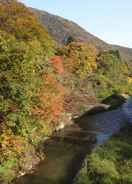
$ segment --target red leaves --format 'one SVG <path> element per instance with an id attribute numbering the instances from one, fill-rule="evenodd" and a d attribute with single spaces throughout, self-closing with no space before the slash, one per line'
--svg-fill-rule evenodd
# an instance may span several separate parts
<path id="1" fill-rule="evenodd" d="M 53 66 L 57 72 L 58 74 L 63 75 L 64 73 L 63 59 L 63 57 L 59 56 L 55 56 L 51 58 L 50 57 L 50 61 L 53 65 Z"/>
<path id="2" fill-rule="evenodd" d="M 57 82 L 56 75 L 51 73 L 43 76 L 43 82 L 44 80 L 43 86 L 40 90 L 38 95 L 41 102 L 41 105 L 39 107 L 35 107 L 33 110 L 33 113 L 39 116 L 43 119 L 49 119 L 53 121 L 55 121 L 59 118 L 61 114 L 64 110 L 63 108 L 64 98 L 65 90 L 61 83 L 58 80 Z"/>
<path id="3" fill-rule="evenodd" d="M 54 56 L 50 58 L 49 61 L 56 72 L 50 71 L 52 72 L 43 75 L 43 85 L 41 89 L 40 90 L 38 95 L 41 102 L 41 105 L 37 106 L 39 107 L 34 107 L 33 112 L 35 114 L 41 117 L 41 119 L 45 119 L 46 120 L 50 119 L 50 121 L 54 121 L 58 120 L 61 114 L 64 110 L 63 106 L 64 100 L 65 89 L 61 83 L 61 82 L 57 80 L 57 76 L 59 75 L 63 75 L 64 74 L 63 57 L 59 56 Z"/>

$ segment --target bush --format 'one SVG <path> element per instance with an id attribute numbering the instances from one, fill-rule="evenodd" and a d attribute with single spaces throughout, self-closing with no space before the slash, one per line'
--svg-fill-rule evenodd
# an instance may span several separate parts
<path id="1" fill-rule="evenodd" d="M 112 138 L 104 145 L 97 146 L 97 148 L 88 156 L 87 157 L 85 166 L 81 171 L 77 179 L 77 183 L 78 184 L 81 179 L 81 183 L 85 183 L 85 181 L 91 181 L 92 184 L 119 184 L 128 183 L 128 184 L 132 183 L 132 176 L 131 172 L 132 168 L 132 144 L 131 146 L 132 138 L 131 134 L 132 128 L 132 127 L 126 127 L 119 135 Z"/>
<path id="2" fill-rule="evenodd" d="M 47 55 L 47 52 L 51 51 L 47 48 L 50 48 L 51 49 L 54 43 L 54 42 L 49 35 L 46 29 L 38 22 L 37 18 L 34 13 L 22 4 L 15 0 L 3 0 L 5 1 L 0 1 L 0 20 L 1 30 L 2 30 L 15 36 L 17 38 L 15 39 L 23 40 L 26 42 L 36 39 L 41 43 L 44 49 L 44 53 L 43 54 Z"/>
<path id="3" fill-rule="evenodd" d="M 69 72 L 73 73 L 75 76 L 81 78 L 81 79 L 86 77 L 90 75 L 96 68 L 96 56 L 97 52 L 94 46 L 88 43 L 74 42 L 72 42 L 66 46 L 58 51 L 58 54 L 63 55 L 65 59 L 65 66 L 68 71 Z"/>
<path id="4" fill-rule="evenodd" d="M 0 31 L 0 165 L 0 179 L 10 180 L 15 176 L 19 169 L 23 170 L 23 159 L 28 162 L 27 153 L 30 153 L 32 161 L 35 154 L 36 145 L 44 135 L 46 135 L 52 132 L 51 125 L 49 129 L 49 124 L 60 115 L 62 109 L 55 108 L 55 103 L 62 105 L 63 101 L 62 92 L 60 88 L 61 85 L 57 79 L 57 72 L 54 71 L 53 66 L 49 63 L 48 58 L 54 55 L 53 41 L 52 40 L 45 29 L 38 23 L 36 17 L 23 5 L 14 0 L 12 1 L 0 1 L 0 22 L 1 26 Z M 34 111 L 35 107 L 42 107 L 45 114 L 43 117 L 36 111 Z M 46 76 L 53 76 L 53 83 L 47 80 Z M 46 89 L 43 92 L 44 99 L 41 101 L 42 89 Z M 51 118 L 47 119 L 46 111 L 48 111 Z M 55 100 L 55 96 L 57 100 L 53 103 L 53 97 Z"/>
<path id="5" fill-rule="evenodd" d="M 97 59 L 97 69 L 95 73 L 92 78 L 93 87 L 97 97 L 100 99 L 104 99 L 104 98 L 113 94 L 114 92 L 115 94 L 126 93 L 131 94 L 132 88 L 132 86 L 128 78 L 132 71 L 131 72 L 131 68 L 128 64 L 121 60 L 119 53 L 116 51 L 109 51 L 100 53 Z"/>

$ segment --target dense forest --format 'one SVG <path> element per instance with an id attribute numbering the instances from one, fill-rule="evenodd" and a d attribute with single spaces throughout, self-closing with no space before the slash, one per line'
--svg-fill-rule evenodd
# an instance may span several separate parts
<path id="1" fill-rule="evenodd" d="M 87 109 L 87 105 L 91 100 L 94 102 L 99 101 L 112 94 L 124 93 L 131 94 L 132 88 L 132 73 L 131 64 L 122 60 L 118 51 L 113 50 L 100 52 L 95 46 L 90 43 L 85 43 L 70 37 L 65 45 L 58 45 L 50 35 L 45 27 L 40 24 L 35 14 L 24 5 L 15 0 L 5 0 L 0 2 L 0 180 L 8 182 L 10 181 L 18 175 L 28 170 L 41 159 L 45 159 L 45 155 L 40 153 L 37 146 L 44 137 L 50 136 L 56 128 L 60 122 L 67 121 L 68 116 L 71 116 L 79 112 L 85 112 Z M 80 100 L 80 104 L 76 104 L 76 100 Z M 68 103 L 72 98 L 72 102 Z M 85 103 L 86 96 L 87 98 Z"/>

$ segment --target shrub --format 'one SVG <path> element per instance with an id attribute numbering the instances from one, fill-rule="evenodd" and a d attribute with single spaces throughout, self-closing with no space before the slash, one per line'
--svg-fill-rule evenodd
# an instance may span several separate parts
<path id="1" fill-rule="evenodd" d="M 99 99 L 102 99 L 113 94 L 114 93 L 130 93 L 131 95 L 132 88 L 129 80 L 128 77 L 129 76 L 131 72 L 131 68 L 128 64 L 121 60 L 119 53 L 116 51 L 109 51 L 100 53 L 97 59 L 97 69 L 95 73 L 95 75 L 93 75 L 92 80 L 93 85 L 96 95 Z"/>
<path id="2" fill-rule="evenodd" d="M 65 60 L 65 66 L 68 71 L 72 73 L 77 77 L 81 78 L 81 79 L 86 77 L 90 75 L 96 68 L 96 56 L 97 52 L 94 46 L 90 44 L 86 43 L 76 42 L 72 42 L 66 46 L 58 51 L 58 53 L 64 56 Z"/>
<path id="3" fill-rule="evenodd" d="M 85 167 L 83 168 L 82 169 L 77 179 L 77 183 L 78 184 L 81 179 L 81 183 L 85 183 L 85 181 L 89 181 L 93 184 L 115 184 L 132 183 L 132 176 L 131 172 L 132 166 L 132 144 L 131 146 L 132 139 L 131 135 L 132 127 L 127 127 L 117 136 L 115 136 L 104 145 L 99 145 L 91 154 L 87 156 Z"/>
<path id="4" fill-rule="evenodd" d="M 37 115 L 33 112 L 34 106 L 39 106 L 41 103 L 39 93 L 44 84 L 47 88 L 50 86 L 46 86 L 46 80 L 42 78 L 46 74 L 55 73 L 49 65 L 48 58 L 53 55 L 53 42 L 47 32 L 37 21 L 36 17 L 23 5 L 14 0 L 12 1 L 0 1 L 0 22 L 1 26 L 0 31 L 0 161 L 1 165 L 0 170 L 0 179 L 11 180 L 22 166 L 22 158 L 26 159 L 26 152 L 31 152 L 33 156 L 35 153 L 35 146 L 42 136 L 43 136 L 49 132 L 51 132 L 47 129 L 46 120 Z M 13 164 L 8 164 L 13 160 L 15 160 L 15 169 Z M 47 100 L 45 97 L 45 104 L 49 102 Z M 48 95 L 55 93 L 53 90 L 51 94 L 50 91 Z"/>

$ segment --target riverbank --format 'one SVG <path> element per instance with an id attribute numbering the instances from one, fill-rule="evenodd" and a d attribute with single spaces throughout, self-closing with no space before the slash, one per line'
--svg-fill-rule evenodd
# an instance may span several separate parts
<path id="1" fill-rule="evenodd" d="M 88 154 L 86 160 L 85 158 L 85 163 L 78 176 L 76 179 L 75 184 L 115 184 L 132 183 L 132 172 L 131 174 L 132 168 L 132 126 L 128 126 L 124 128 L 123 128 L 119 134 L 115 136 L 114 136 L 107 142 L 103 145 L 101 145 L 97 146 L 95 150 L 89 155 Z"/>
<path id="2" fill-rule="evenodd" d="M 94 137 L 90 135 L 88 137 L 87 132 L 80 132 L 80 131 L 77 127 L 73 125 L 71 128 L 67 127 L 59 133 L 54 134 L 54 136 L 43 143 L 43 150 L 46 156 L 46 158 L 42 161 L 40 163 L 36 168 L 33 173 L 26 174 L 25 176 L 18 178 L 15 182 L 14 180 L 13 184 L 30 184 L 28 183 L 36 184 L 45 182 L 48 184 L 59 184 L 63 183 L 64 184 L 68 184 L 72 183 L 73 180 L 76 175 L 76 174 L 80 169 L 83 161 L 87 153 L 91 151 L 95 142 L 96 141 Z"/>
<path id="3" fill-rule="evenodd" d="M 54 134 L 51 139 L 47 140 L 43 145 L 43 150 L 47 156 L 44 161 L 39 164 L 32 174 L 27 174 L 13 183 L 18 184 L 28 184 L 32 182 L 32 184 L 41 184 L 44 180 L 48 184 L 72 184 L 73 180 L 79 171 L 86 156 L 88 154 L 92 151 L 95 145 L 104 143 L 108 139 L 114 134 L 119 133 L 120 129 L 125 126 L 125 117 L 121 107 L 110 111 L 105 110 L 105 111 L 94 114 L 89 112 L 89 115 L 85 115 L 77 119 L 76 123 L 68 127 L 66 127 L 62 130 Z"/>

